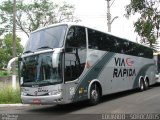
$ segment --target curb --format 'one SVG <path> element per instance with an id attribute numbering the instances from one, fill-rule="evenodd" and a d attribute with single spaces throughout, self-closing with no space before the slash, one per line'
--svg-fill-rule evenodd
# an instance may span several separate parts
<path id="1" fill-rule="evenodd" d="M 24 104 L 18 103 L 20 104 L 0 104 L 0 108 L 3 107 L 26 107 L 31 105 L 27 104 Z"/>

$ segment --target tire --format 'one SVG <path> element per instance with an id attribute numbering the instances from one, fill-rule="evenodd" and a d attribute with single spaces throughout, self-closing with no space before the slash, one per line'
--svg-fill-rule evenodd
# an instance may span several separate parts
<path id="1" fill-rule="evenodd" d="M 99 103 L 100 101 L 100 96 L 101 98 L 100 93 L 100 88 L 95 84 L 93 84 L 90 89 L 90 97 L 89 101 L 90 105 L 95 105 Z"/>
<path id="2" fill-rule="evenodd" d="M 140 82 L 139 91 L 141 92 L 145 90 L 145 83 L 143 79 L 141 79 Z"/>
<path id="3" fill-rule="evenodd" d="M 149 83 L 147 79 L 145 82 L 145 89 L 146 91 L 149 87 Z"/>

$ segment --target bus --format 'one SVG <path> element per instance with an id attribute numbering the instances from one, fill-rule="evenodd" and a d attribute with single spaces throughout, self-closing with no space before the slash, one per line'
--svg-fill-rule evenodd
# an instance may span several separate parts
<path id="1" fill-rule="evenodd" d="M 19 79 L 21 91 L 21 99 L 23 104 L 66 104 L 86 100 L 93 105 L 99 103 L 102 96 L 123 91 L 134 89 L 138 89 L 141 91 L 148 89 L 149 85 L 155 84 L 155 72 L 156 72 L 152 49 L 113 35 L 108 33 L 78 24 L 72 23 L 60 23 L 45 27 L 37 30 L 31 33 L 22 55 L 18 58 L 19 68 Z"/>
<path id="2" fill-rule="evenodd" d="M 156 51 L 158 52 L 155 52 L 153 53 L 155 62 L 156 64 L 156 82 L 159 83 L 160 83 L 160 52 Z"/>

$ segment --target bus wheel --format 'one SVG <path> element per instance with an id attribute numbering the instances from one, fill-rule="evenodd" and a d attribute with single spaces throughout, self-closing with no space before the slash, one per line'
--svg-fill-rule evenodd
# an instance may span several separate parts
<path id="1" fill-rule="evenodd" d="M 99 87 L 95 84 L 94 83 L 91 87 L 90 92 L 90 98 L 89 102 L 91 105 L 95 105 L 99 103 L 100 101 L 100 92 Z"/>
<path id="2" fill-rule="evenodd" d="M 147 78 L 145 81 L 145 89 L 147 90 L 149 87 L 149 82 Z"/>
<path id="3" fill-rule="evenodd" d="M 144 91 L 145 87 L 145 83 L 143 79 L 141 79 L 140 82 L 139 91 Z"/>

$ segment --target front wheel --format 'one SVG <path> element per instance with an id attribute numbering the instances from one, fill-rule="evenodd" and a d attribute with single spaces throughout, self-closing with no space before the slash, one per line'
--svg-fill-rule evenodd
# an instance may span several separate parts
<path id="1" fill-rule="evenodd" d="M 99 87 L 95 84 L 93 84 L 90 89 L 90 97 L 89 102 L 91 105 L 95 105 L 99 103 L 100 101 L 100 91 Z"/>

